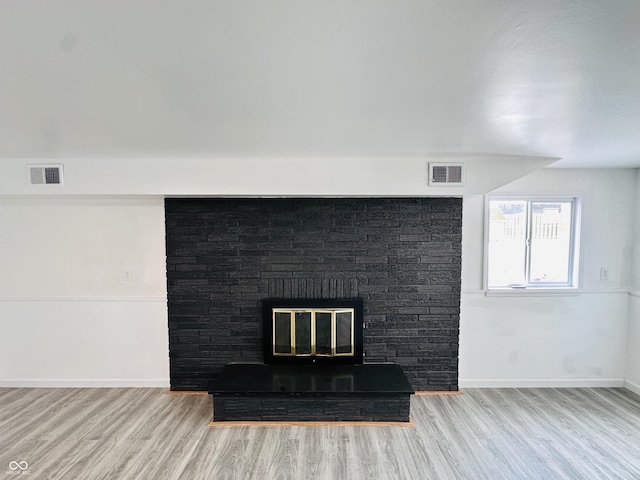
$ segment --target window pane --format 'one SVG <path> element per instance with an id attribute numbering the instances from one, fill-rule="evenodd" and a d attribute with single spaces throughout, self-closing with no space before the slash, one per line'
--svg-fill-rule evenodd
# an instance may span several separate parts
<path id="1" fill-rule="evenodd" d="M 533 202 L 531 207 L 530 262 L 530 282 L 534 284 L 555 283 L 568 284 L 570 280 L 570 257 L 572 245 L 571 225 L 572 221 L 572 202 Z"/>
<path id="2" fill-rule="evenodd" d="M 502 200 L 490 200 L 488 259 L 488 287 L 502 287 L 525 284 L 527 219 L 527 201 Z"/>

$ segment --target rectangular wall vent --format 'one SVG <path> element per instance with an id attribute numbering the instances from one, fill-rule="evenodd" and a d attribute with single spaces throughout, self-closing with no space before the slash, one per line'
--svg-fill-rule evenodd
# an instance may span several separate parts
<path id="1" fill-rule="evenodd" d="M 438 186 L 460 186 L 464 184 L 464 165 L 461 163 L 429 163 L 429 185 Z"/>
<path id="2" fill-rule="evenodd" d="M 63 170 L 61 164 L 42 164 L 40 165 L 28 165 L 28 176 L 29 184 L 34 186 L 57 185 L 63 185 Z"/>

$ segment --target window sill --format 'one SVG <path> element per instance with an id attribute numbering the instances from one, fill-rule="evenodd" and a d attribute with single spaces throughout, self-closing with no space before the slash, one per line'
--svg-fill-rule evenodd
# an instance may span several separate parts
<path id="1" fill-rule="evenodd" d="M 493 289 L 489 289 L 485 290 L 485 296 L 561 296 L 578 296 L 582 294 L 582 289 L 575 287 L 566 287 L 546 288 L 530 287 L 528 288 L 515 288 Z"/>

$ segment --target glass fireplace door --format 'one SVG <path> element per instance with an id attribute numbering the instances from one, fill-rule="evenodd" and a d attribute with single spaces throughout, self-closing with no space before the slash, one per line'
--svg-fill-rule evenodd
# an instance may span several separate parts
<path id="1" fill-rule="evenodd" d="M 354 309 L 273 309 L 273 356 L 323 356 L 327 357 L 342 356 L 354 356 Z"/>

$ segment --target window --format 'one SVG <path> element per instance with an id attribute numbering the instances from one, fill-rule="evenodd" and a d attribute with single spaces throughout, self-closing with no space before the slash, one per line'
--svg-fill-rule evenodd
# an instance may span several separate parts
<path id="1" fill-rule="evenodd" d="M 569 288 L 577 286 L 577 258 L 579 214 L 579 199 L 574 197 L 570 198 L 520 197 L 489 197 L 488 205 L 487 275 L 487 289 L 532 288 Z"/>

